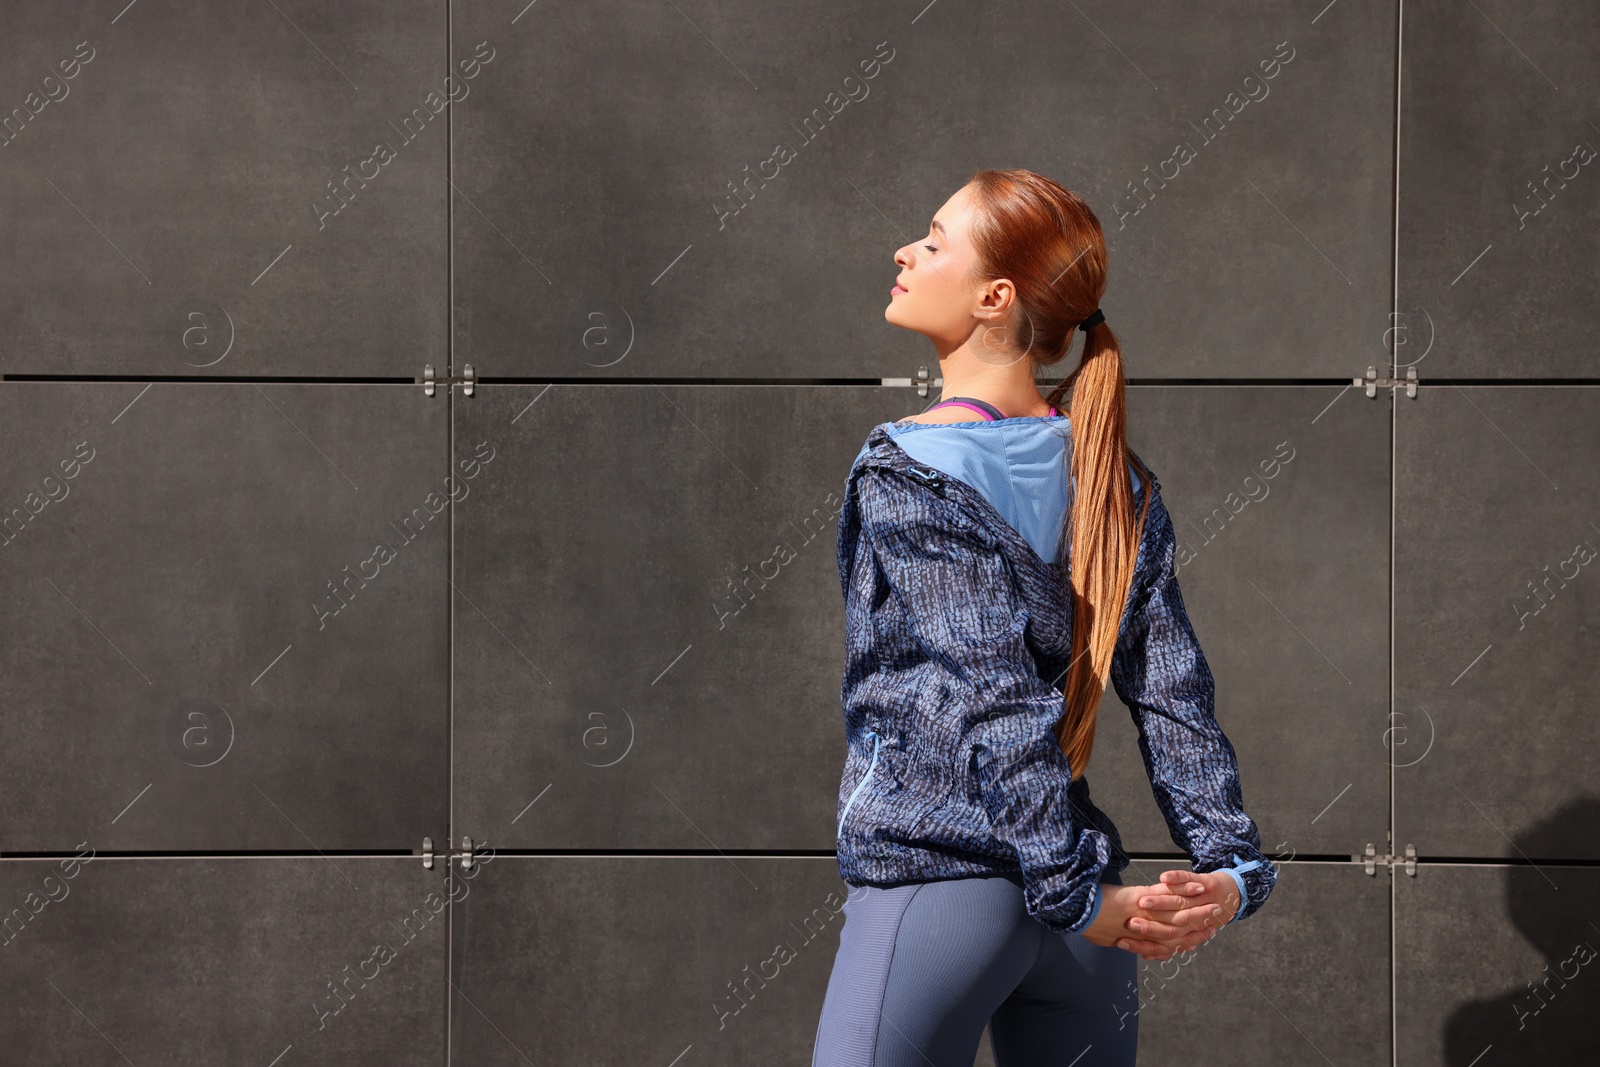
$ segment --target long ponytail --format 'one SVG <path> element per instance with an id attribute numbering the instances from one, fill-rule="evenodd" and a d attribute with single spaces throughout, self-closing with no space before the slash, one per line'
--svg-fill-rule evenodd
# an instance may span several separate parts
<path id="1" fill-rule="evenodd" d="M 1049 402 L 1057 404 L 1068 387 L 1072 392 L 1069 414 L 1072 437 L 1068 472 L 1075 487 L 1061 538 L 1071 537 L 1070 557 L 1057 565 L 1065 569 L 1073 590 L 1073 619 L 1070 663 L 1064 684 L 1065 712 L 1055 731 L 1076 778 L 1082 776 L 1092 754 L 1099 702 L 1105 689 L 1150 500 L 1148 472 L 1125 444 L 1125 381 L 1119 345 L 1111 328 L 1102 322 L 1086 331 L 1083 356 L 1076 370 L 1053 391 Z M 1141 510 L 1135 519 L 1129 463 L 1137 467 L 1145 489 Z"/>
<path id="2" fill-rule="evenodd" d="M 1072 440 L 1067 467 L 1072 505 L 1064 520 L 1056 564 L 1072 591 L 1071 659 L 1063 681 L 1064 711 L 1055 731 L 1075 779 L 1082 776 L 1091 758 L 1099 703 L 1106 687 L 1150 500 L 1148 472 L 1126 445 L 1125 375 L 1120 348 L 1110 325 L 1102 322 L 1084 331 L 1085 342 L 1078 366 L 1051 391 L 1048 401 L 1068 412 Z M 970 180 L 979 209 L 973 232 L 980 268 L 988 279 L 1008 277 L 1016 287 L 1018 307 L 1026 325 L 1026 355 L 1035 368 L 1055 364 L 1065 356 L 1081 322 L 1095 310 L 1105 289 L 1106 247 L 1100 223 L 1083 199 L 1041 174 L 1019 170 L 979 170 Z M 1130 464 L 1136 469 L 1145 488 L 1143 506 L 1135 516 Z M 1062 403 L 1070 389 L 1070 405 Z"/>

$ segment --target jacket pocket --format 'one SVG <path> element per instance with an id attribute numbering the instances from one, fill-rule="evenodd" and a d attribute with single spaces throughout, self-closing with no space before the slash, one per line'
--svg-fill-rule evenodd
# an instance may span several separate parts
<path id="1" fill-rule="evenodd" d="M 872 758 L 865 773 L 847 800 L 845 807 L 841 815 L 835 837 L 841 837 L 844 824 L 857 798 L 872 776 L 877 765 L 882 738 L 876 730 L 868 730 L 864 736 L 873 738 L 874 742 Z"/>

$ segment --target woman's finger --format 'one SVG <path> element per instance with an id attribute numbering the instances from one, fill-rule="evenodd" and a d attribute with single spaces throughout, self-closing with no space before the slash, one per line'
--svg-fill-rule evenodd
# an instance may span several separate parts
<path id="1" fill-rule="evenodd" d="M 1209 905 L 1204 907 L 1187 909 L 1176 914 L 1171 922 L 1137 916 L 1130 918 L 1126 924 L 1129 930 L 1148 938 L 1171 941 L 1176 941 L 1198 931 L 1202 933 L 1208 928 L 1216 926 L 1222 910 L 1219 905 Z"/>
<path id="2" fill-rule="evenodd" d="M 1196 929 L 1209 925 L 1220 925 L 1224 906 L 1214 901 L 1195 902 L 1191 900 L 1183 900 L 1182 906 L 1174 908 L 1162 908 L 1146 909 L 1151 913 L 1146 917 L 1156 921 L 1183 928 Z"/>
<path id="3" fill-rule="evenodd" d="M 1222 905 L 1214 903 L 1208 903 L 1181 910 L 1171 917 L 1163 915 L 1157 917 L 1174 925 L 1191 929 L 1220 928 L 1223 911 Z"/>
<path id="4" fill-rule="evenodd" d="M 1175 941 L 1185 934 L 1191 932 L 1188 928 L 1181 928 L 1167 923 L 1135 916 L 1126 925 L 1131 932 L 1146 939 L 1161 941 Z"/>
<path id="5" fill-rule="evenodd" d="M 1174 869 L 1162 872 L 1160 876 L 1160 882 L 1172 892 L 1188 896 L 1197 895 L 1206 891 L 1206 884 L 1197 878 L 1193 872 Z"/>
<path id="6" fill-rule="evenodd" d="M 1160 940 L 1149 937 L 1127 936 L 1120 938 L 1115 942 L 1115 946 L 1135 953 L 1148 960 L 1165 961 L 1181 953 L 1191 952 L 1216 934 L 1216 927 L 1202 931 L 1194 931 L 1174 940 Z"/>
<path id="7" fill-rule="evenodd" d="M 1136 938 L 1121 938 L 1115 943 L 1116 947 L 1124 949 L 1140 956 L 1145 959 L 1163 961 L 1176 954 L 1176 950 L 1160 942 Z"/>

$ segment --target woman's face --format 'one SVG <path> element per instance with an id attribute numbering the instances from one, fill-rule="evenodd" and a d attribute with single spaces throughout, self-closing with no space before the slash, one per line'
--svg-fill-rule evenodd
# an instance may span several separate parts
<path id="1" fill-rule="evenodd" d="M 965 343 L 976 327 L 1002 327 L 1014 301 L 1014 289 L 1009 280 L 979 281 L 976 275 L 976 251 L 969 238 L 974 211 L 968 187 L 962 187 L 935 212 L 926 238 L 898 248 L 893 261 L 901 268 L 884 315 L 889 323 L 927 335 L 945 351 Z"/>

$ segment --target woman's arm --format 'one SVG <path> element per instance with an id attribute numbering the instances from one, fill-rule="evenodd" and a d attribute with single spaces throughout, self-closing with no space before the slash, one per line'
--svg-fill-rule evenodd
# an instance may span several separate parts
<path id="1" fill-rule="evenodd" d="M 872 468 L 861 473 L 857 488 L 862 532 L 930 660 L 943 666 L 960 698 L 959 751 L 977 781 L 996 836 L 1015 848 L 1023 876 L 1027 913 L 1051 929 L 1081 931 L 1093 921 L 1100 906 L 1100 876 L 1110 859 L 1110 839 L 1076 819 L 1069 794 L 1070 766 L 1052 729 L 1063 713 L 1063 694 L 1038 676 L 1036 663 L 1024 639 L 1029 616 L 1012 571 L 995 539 L 953 503 L 898 471 Z"/>
<path id="2" fill-rule="evenodd" d="M 1249 916 L 1261 907 L 1277 880 L 1276 868 L 1260 849 L 1259 831 L 1244 810 L 1236 753 L 1214 717 L 1214 680 L 1185 610 L 1174 564 L 1176 538 L 1157 484 L 1151 498 L 1141 550 L 1141 574 L 1149 574 L 1131 593 L 1111 667 L 1111 684 L 1132 713 L 1147 774 L 1174 842 L 1189 852 L 1196 872 L 1226 871 L 1243 897 L 1229 922 Z"/>

